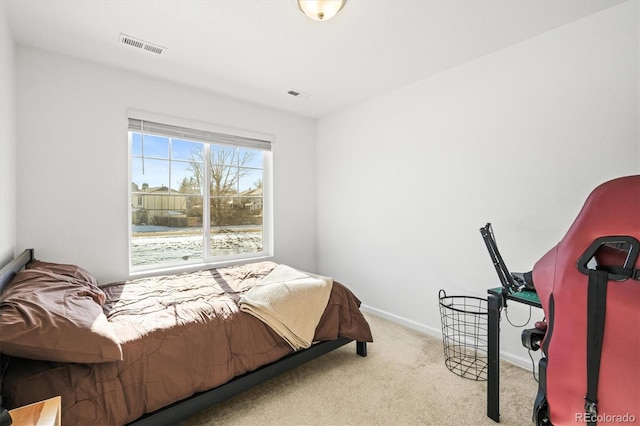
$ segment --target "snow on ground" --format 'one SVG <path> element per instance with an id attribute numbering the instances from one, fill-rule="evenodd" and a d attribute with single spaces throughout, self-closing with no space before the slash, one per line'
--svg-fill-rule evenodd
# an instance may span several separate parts
<path id="1" fill-rule="evenodd" d="M 131 244 L 133 266 L 138 266 L 169 262 L 203 260 L 203 239 L 201 231 L 196 228 L 178 228 L 149 225 L 132 227 L 133 234 Z M 215 256 L 222 256 L 243 253 L 254 253 L 262 250 L 262 232 L 242 232 L 235 230 L 231 232 L 226 232 L 222 229 L 220 233 L 212 234 L 210 242 L 211 254 Z"/>

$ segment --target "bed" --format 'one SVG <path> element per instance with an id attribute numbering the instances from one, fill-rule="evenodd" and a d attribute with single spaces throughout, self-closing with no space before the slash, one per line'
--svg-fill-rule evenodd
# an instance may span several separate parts
<path id="1" fill-rule="evenodd" d="M 318 319 L 309 335 L 309 321 L 293 321 L 306 327 L 307 335 L 296 343 L 287 337 L 287 332 L 299 326 L 277 327 L 247 308 L 254 295 L 268 287 L 264 283 L 288 267 L 266 261 L 183 274 L 143 278 L 99 285 L 89 272 L 78 266 L 45 262 L 34 259 L 34 250 L 26 250 L 0 271 L 0 351 L 2 355 L 2 394 L 4 407 L 9 409 L 56 396 L 62 396 L 62 424 L 152 425 L 177 423 L 216 403 L 220 402 L 328 352 L 355 341 L 357 355 L 366 356 L 366 343 L 373 341 L 370 328 L 359 309 L 360 301 L 349 289 L 337 281 L 317 292 L 323 305 L 320 309 L 308 297 L 292 304 L 288 298 L 283 307 L 304 306 L 303 312 L 315 312 Z M 312 273 L 309 282 L 319 289 L 317 278 Z M 286 317 L 278 311 L 277 318 Z"/>

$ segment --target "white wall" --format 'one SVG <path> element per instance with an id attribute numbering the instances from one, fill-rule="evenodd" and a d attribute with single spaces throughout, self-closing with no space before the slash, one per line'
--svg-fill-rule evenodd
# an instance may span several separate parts
<path id="1" fill-rule="evenodd" d="M 16 112 L 15 73 L 15 52 L 13 40 L 6 19 L 3 2 L 0 2 L 0 130 L 0 265 L 3 265 L 14 257 L 16 253 L 16 204 L 17 200 L 16 191 L 16 180 L 17 144 L 15 118 Z"/>
<path id="2" fill-rule="evenodd" d="M 638 2 L 628 2 L 319 120 L 317 134 L 318 270 L 350 285 L 369 310 L 437 336 L 440 332 L 437 291 L 444 288 L 448 294 L 486 296 L 486 288 L 499 285 L 478 228 L 492 221 L 502 255 L 513 271 L 526 271 L 564 235 L 592 188 L 611 178 L 640 172 L 638 40 Z M 524 366 L 532 366 L 525 349 L 519 344 L 519 330 L 513 330 L 502 320 L 504 356 Z M 526 322 L 529 310 L 510 303 L 510 318 L 515 323 Z M 534 309 L 533 320 L 542 319 L 542 311 Z"/>
<path id="3" fill-rule="evenodd" d="M 151 79 L 138 75 L 26 47 L 19 46 L 17 50 L 18 102 L 18 245 L 20 249 L 34 247 L 39 259 L 80 264 L 90 271 L 102 282 L 126 278 L 128 274 L 128 159 L 126 110 L 130 108 L 220 125 L 274 136 L 275 260 L 313 271 L 316 265 L 315 236 L 315 124 L 313 120 Z"/>

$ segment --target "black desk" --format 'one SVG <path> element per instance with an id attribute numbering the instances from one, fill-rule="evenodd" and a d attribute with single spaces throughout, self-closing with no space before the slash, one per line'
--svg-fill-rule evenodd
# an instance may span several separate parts
<path id="1" fill-rule="evenodd" d="M 487 382 L 487 416 L 499 423 L 499 373 L 500 351 L 500 314 L 503 304 L 502 287 L 494 288 L 488 290 L 488 348 L 487 355 L 488 359 Z M 531 306 L 541 308 L 541 304 L 536 292 L 532 291 L 525 291 L 517 293 L 508 293 L 507 300 L 525 304 Z"/>

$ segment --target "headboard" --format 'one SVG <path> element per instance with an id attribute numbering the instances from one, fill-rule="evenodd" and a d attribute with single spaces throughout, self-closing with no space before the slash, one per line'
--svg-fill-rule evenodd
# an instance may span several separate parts
<path id="1" fill-rule="evenodd" d="M 0 270 L 0 294 L 4 289 L 5 287 L 11 280 L 16 274 L 16 273 L 22 269 L 30 262 L 34 259 L 34 249 L 26 249 L 18 256 Z"/>
<path id="2" fill-rule="evenodd" d="M 6 265 L 0 269 L 0 293 L 2 293 L 6 287 L 16 274 L 17 272 L 21 270 L 30 262 L 34 259 L 34 249 L 26 249 L 18 256 Z M 7 424 L 11 424 L 11 417 L 7 410 L 2 407 L 2 397 L 0 393 L 0 423 L 4 425 Z M 4 356 L 2 356 L 2 361 L 0 364 L 0 387 L 1 389 L 4 372 L 6 368 L 6 362 Z"/>

